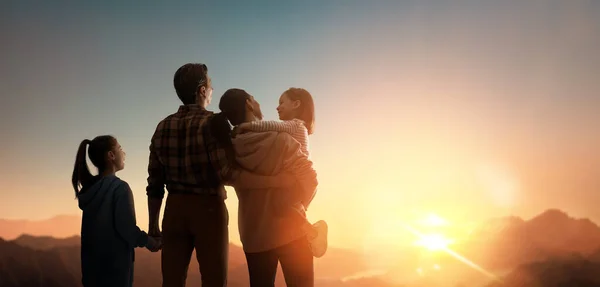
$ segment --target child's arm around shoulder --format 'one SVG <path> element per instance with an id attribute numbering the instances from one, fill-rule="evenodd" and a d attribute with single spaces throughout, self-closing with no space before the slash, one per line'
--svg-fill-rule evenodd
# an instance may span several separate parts
<path id="1" fill-rule="evenodd" d="M 250 131 L 259 132 L 269 132 L 267 131 L 285 132 L 291 134 L 295 133 L 303 124 L 301 121 L 297 120 L 282 121 L 268 120 L 262 121 L 255 121 L 247 123 L 244 123 L 239 126 L 240 132 Z"/>

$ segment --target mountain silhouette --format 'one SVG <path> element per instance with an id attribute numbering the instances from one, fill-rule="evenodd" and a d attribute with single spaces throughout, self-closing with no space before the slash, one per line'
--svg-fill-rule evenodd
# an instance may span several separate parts
<path id="1" fill-rule="evenodd" d="M 523 220 L 517 217 L 508 217 L 490 220 L 473 232 L 471 239 L 458 247 L 462 253 L 474 261 L 487 268 L 493 270 L 507 271 L 524 264 L 542 261 L 552 258 L 560 258 L 574 254 L 589 256 L 600 249 L 600 227 L 588 219 L 578 219 L 571 217 L 566 213 L 557 209 L 550 209 L 529 220 Z"/>
<path id="2" fill-rule="evenodd" d="M 600 286 L 600 262 L 595 262 L 578 255 L 574 255 L 568 258 L 552 259 L 541 262 L 528 263 L 520 266 L 505 277 L 502 282 L 494 283 L 490 284 L 489 287 L 560 287 L 564 286 L 583 287 L 595 287 Z"/>
<path id="3" fill-rule="evenodd" d="M 70 261 L 64 261 L 58 251 L 54 250 L 34 250 L 30 248 L 22 246 L 14 242 L 5 241 L 0 238 L 0 286 L 7 287 L 34 286 L 63 287 L 80 286 L 80 281 L 71 273 L 72 269 L 66 264 Z"/>
<path id="4" fill-rule="evenodd" d="M 504 280 L 505 285 L 491 284 L 491 287 L 507 286 L 551 287 L 558 286 L 600 286 L 600 281 L 597 277 L 600 272 L 600 227 L 588 219 L 577 219 L 558 209 L 550 209 L 528 220 L 513 216 L 492 219 L 473 231 L 469 240 L 452 246 L 453 250 Z M 468 286 L 484 284 L 488 278 L 449 255 L 439 254 L 430 258 L 424 257 L 421 249 L 411 249 L 397 254 L 399 263 L 383 275 L 366 275 L 370 265 L 363 253 L 331 247 L 323 258 L 315 260 L 316 286 L 331 287 L 356 287 L 361 286 L 384 287 L 397 287 L 388 281 L 416 276 L 405 283 L 404 287 L 429 286 L 454 286 L 458 283 Z M 23 286 L 81 286 L 80 253 L 80 238 L 76 236 L 57 238 L 49 236 L 15 235 L 10 241 L 0 240 L 0 286 L 14 287 Z M 139 287 L 161 286 L 160 253 L 153 253 L 138 247 L 136 254 L 134 286 Z M 249 286 L 248 273 L 243 251 L 239 245 L 230 244 L 229 259 L 229 286 Z M 188 286 L 200 286 L 200 277 L 198 265 L 193 254 L 188 273 Z M 414 258 L 425 268 L 425 275 L 420 277 L 415 274 Z M 21 229 L 27 230 L 35 226 L 44 226 L 43 221 L 26 223 Z M 80 223 L 66 217 L 47 221 L 51 222 L 64 221 L 79 226 Z M 276 286 L 286 286 L 279 267 Z M 438 271 L 430 270 L 433 263 L 439 263 L 443 267 Z M 44 227 L 47 232 L 54 229 Z M 9 220 L 0 222 L 6 225 Z"/>
<path id="5" fill-rule="evenodd" d="M 588 219 L 577 219 L 569 217 L 566 213 L 556 209 L 551 209 L 532 219 L 527 223 L 529 236 L 535 239 L 538 244 L 543 245 L 547 248 L 557 250 L 563 250 L 569 252 L 574 252 L 588 255 L 597 250 L 600 246 L 600 228 Z"/>
<path id="6" fill-rule="evenodd" d="M 81 286 L 80 255 L 80 238 L 76 236 L 63 239 L 54 238 L 47 236 L 39 237 L 28 235 L 23 235 L 12 241 L 0 241 L 0 279 L 0 286 Z M 141 248 L 136 248 L 136 257 L 134 277 L 135 286 L 161 286 L 160 253 L 153 253 Z M 231 272 L 229 286 L 247 286 L 247 270 L 245 266 L 245 258 L 242 250 L 238 245 L 230 244 L 229 265 Z M 200 280 L 198 264 L 193 254 L 188 274 L 188 286 L 200 286 Z M 15 266 L 14 262 L 23 262 Z M 31 281 L 33 277 L 39 281 Z"/>
<path id="7" fill-rule="evenodd" d="M 73 236 L 65 238 L 58 239 L 50 236 L 35 236 L 24 234 L 12 241 L 22 246 L 27 247 L 34 249 L 41 250 L 46 250 L 53 249 L 57 247 L 61 247 L 78 246 L 81 240 L 79 236 Z"/>
<path id="8" fill-rule="evenodd" d="M 81 286 L 80 253 L 80 238 L 76 236 L 60 239 L 47 236 L 22 235 L 11 241 L 0 240 L 0 286 L 5 287 L 34 286 Z M 326 257 L 316 260 L 315 265 L 319 270 L 316 274 L 327 274 L 331 277 L 347 276 L 363 267 L 363 263 L 359 265 L 360 259 L 357 254 L 341 249 L 332 248 L 330 251 L 332 256 L 329 260 L 325 260 Z M 152 253 L 142 248 L 136 248 L 136 256 L 134 278 L 134 286 L 161 287 L 160 253 Z M 228 286 L 249 286 L 248 272 L 244 253 L 240 246 L 230 243 L 229 258 L 229 271 Z M 201 283 L 198 264 L 193 253 L 189 268 L 187 282 L 187 286 L 200 286 Z M 346 287 L 363 286 L 363 279 L 344 281 L 334 279 L 324 281 L 318 286 L 342 286 Z M 285 286 L 283 275 L 279 266 L 276 282 L 276 286 Z M 378 286 L 389 286 L 382 283 Z"/>
<path id="9" fill-rule="evenodd" d="M 59 215 L 57 216 L 43 220 L 16 220 L 0 219 L 0 237 L 6 240 L 12 240 L 23 234 L 27 234 L 37 236 L 50 236 L 58 238 L 62 238 L 79 235 L 81 228 L 81 217 L 77 215 Z"/>
<path id="10" fill-rule="evenodd" d="M 79 245 L 79 236 L 81 220 L 80 216 L 60 215 L 44 220 L 14 220 L 0 219 L 0 237 L 6 240 L 13 240 L 20 245 L 34 249 L 47 250 L 56 247 L 61 247 Z M 327 255 L 322 258 L 315 260 L 315 276 L 326 278 L 341 278 L 355 274 L 367 269 L 367 265 L 362 254 L 350 250 L 331 247 L 327 250 Z M 230 250 L 239 250 L 240 256 L 235 256 L 230 253 L 230 259 L 233 269 L 230 269 L 230 273 L 242 274 L 246 272 L 245 257 L 239 246 L 232 244 Z M 136 250 L 136 258 L 144 256 L 145 249 Z M 149 260 L 156 260 L 160 261 L 160 256 L 155 258 L 149 255 L 157 255 L 148 253 Z M 146 261 L 141 261 L 135 264 L 147 265 L 150 268 L 154 263 L 146 264 Z M 197 271 L 197 262 L 196 265 L 191 265 L 189 270 Z M 160 273 L 160 268 L 153 271 Z M 196 280 L 192 276 L 190 280 Z M 241 264 L 244 266 L 235 267 Z"/>

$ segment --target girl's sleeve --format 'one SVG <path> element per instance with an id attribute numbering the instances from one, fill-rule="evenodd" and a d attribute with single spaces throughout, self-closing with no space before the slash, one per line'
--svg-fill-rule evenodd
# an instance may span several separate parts
<path id="1" fill-rule="evenodd" d="M 116 193 L 115 204 L 115 210 L 114 219 L 117 232 L 121 238 L 125 240 L 131 248 L 146 246 L 148 239 L 148 235 L 137 226 L 136 219 L 133 195 L 128 183 L 123 183 L 118 189 Z"/>
<path id="2" fill-rule="evenodd" d="M 251 131 L 258 132 L 265 132 L 269 131 L 284 132 L 291 134 L 293 134 L 297 131 L 299 127 L 299 123 L 296 121 L 270 121 L 264 120 L 266 121 L 254 121 L 250 123 L 249 127 Z"/>

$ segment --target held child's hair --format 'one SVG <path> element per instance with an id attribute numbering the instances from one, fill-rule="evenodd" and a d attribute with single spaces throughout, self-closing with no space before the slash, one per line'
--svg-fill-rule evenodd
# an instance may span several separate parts
<path id="1" fill-rule="evenodd" d="M 89 152 L 89 156 L 90 159 L 93 165 L 98 168 L 99 173 L 101 173 L 107 168 L 106 163 L 106 156 L 108 152 L 114 149 L 116 145 L 116 139 L 112 136 L 106 135 L 96 137 L 92 140 L 85 139 L 80 144 L 77 153 L 72 176 L 72 184 L 75 192 L 75 196 L 78 197 L 84 186 L 88 186 L 94 182 L 96 178 L 90 173 L 86 160 L 86 153 Z M 89 150 L 88 152 L 88 144 L 89 146 Z"/>
<path id="2" fill-rule="evenodd" d="M 295 101 L 299 101 L 300 103 L 299 112 L 298 110 L 297 118 L 301 120 L 305 123 L 309 135 L 313 133 L 315 122 L 315 117 L 314 104 L 312 96 L 307 90 L 300 88 L 296 88 L 292 87 L 285 91 L 283 94 L 287 96 L 290 100 Z"/>

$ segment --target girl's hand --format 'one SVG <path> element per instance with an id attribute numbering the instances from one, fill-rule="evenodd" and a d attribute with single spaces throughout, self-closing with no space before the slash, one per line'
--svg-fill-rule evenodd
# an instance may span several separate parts
<path id="1" fill-rule="evenodd" d="M 250 131 L 250 123 L 243 123 L 237 126 L 237 132 L 235 133 L 239 134 L 244 133 Z"/>
<path id="2" fill-rule="evenodd" d="M 231 133 L 231 137 L 234 138 L 240 133 L 239 126 L 235 126 L 232 130 Z"/>

